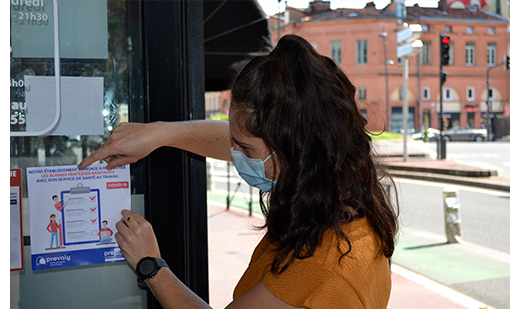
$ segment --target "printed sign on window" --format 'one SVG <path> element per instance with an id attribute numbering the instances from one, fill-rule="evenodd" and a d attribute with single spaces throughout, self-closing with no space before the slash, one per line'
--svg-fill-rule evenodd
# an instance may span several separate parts
<path id="1" fill-rule="evenodd" d="M 32 269 L 36 270 L 87 265 L 125 261 L 115 240 L 115 224 L 121 217 L 121 209 L 130 209 L 130 181 L 129 166 L 124 166 L 111 170 L 106 170 L 106 164 L 99 164 L 80 170 L 75 166 L 32 167 L 27 169 L 27 176 L 30 218 L 32 258 Z"/>
<path id="2" fill-rule="evenodd" d="M 23 269 L 23 244 L 22 225 L 21 192 L 21 169 L 11 169 L 10 172 L 10 267 L 11 271 Z"/>

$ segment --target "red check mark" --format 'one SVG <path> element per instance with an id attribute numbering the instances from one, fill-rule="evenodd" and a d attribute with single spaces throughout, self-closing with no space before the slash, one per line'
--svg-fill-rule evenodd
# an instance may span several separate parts
<path id="1" fill-rule="evenodd" d="M 97 208 L 97 206 L 93 208 L 90 208 L 90 209 L 93 213 Z"/>
<path id="2" fill-rule="evenodd" d="M 92 201 L 95 200 L 95 199 L 97 195 L 93 197 L 89 197 Z"/>
<path id="3" fill-rule="evenodd" d="M 97 221 L 97 218 L 93 220 L 91 218 L 91 222 L 94 223 Z"/>

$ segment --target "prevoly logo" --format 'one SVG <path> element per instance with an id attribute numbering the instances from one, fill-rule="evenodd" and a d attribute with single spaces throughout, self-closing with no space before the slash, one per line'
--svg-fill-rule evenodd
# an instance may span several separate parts
<path id="1" fill-rule="evenodd" d="M 105 262 L 122 261 L 124 260 L 123 254 L 121 252 L 120 248 L 112 248 L 112 250 L 109 250 L 104 252 L 104 256 Z"/>

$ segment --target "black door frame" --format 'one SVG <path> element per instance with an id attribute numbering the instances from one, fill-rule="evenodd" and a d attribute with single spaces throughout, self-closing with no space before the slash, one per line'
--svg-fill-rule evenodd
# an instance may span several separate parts
<path id="1" fill-rule="evenodd" d="M 144 95 L 144 122 L 204 119 L 205 115 L 204 92 L 203 1 L 193 0 L 149 0 L 130 4 L 139 7 L 142 36 Z M 206 187 L 206 167 L 205 158 L 175 149 L 161 148 L 149 155 L 145 161 L 145 218 L 151 222 L 159 242 L 161 253 L 176 276 L 208 303 L 208 261 Z M 160 308 L 159 303 L 149 294 L 147 308 Z"/>

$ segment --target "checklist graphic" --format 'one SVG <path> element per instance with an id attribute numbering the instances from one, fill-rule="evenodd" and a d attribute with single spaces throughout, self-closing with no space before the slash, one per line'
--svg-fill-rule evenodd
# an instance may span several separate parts
<path id="1" fill-rule="evenodd" d="M 64 244 L 68 245 L 90 243 L 99 241 L 97 236 L 98 232 L 101 228 L 101 219 L 100 190 L 91 188 L 80 183 L 75 187 L 70 188 L 70 190 L 61 192 L 61 199 L 64 205 L 62 210 L 63 224 Z"/>

